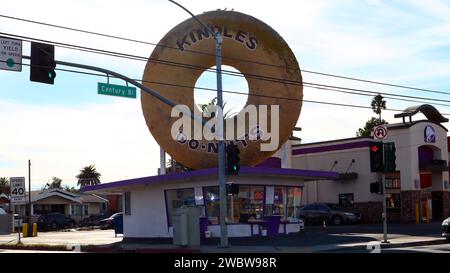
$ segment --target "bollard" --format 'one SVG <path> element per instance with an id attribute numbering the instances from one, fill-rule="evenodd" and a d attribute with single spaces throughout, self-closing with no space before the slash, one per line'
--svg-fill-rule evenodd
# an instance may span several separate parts
<path id="1" fill-rule="evenodd" d="M 28 233 L 28 223 L 23 223 L 22 228 L 22 233 L 24 234 L 22 234 L 25 239 L 26 236 L 27 238 L 29 234 Z"/>
<path id="2" fill-rule="evenodd" d="M 33 230 L 32 234 L 32 237 L 37 237 L 37 223 L 33 223 L 32 228 L 33 226 L 32 232 Z"/>
<path id="3" fill-rule="evenodd" d="M 325 234 L 327 234 L 327 230 L 326 223 L 327 222 L 323 221 L 322 229 Z"/>

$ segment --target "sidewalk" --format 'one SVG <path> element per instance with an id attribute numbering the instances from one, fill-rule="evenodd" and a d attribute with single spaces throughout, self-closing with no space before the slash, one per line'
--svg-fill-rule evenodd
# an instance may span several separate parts
<path id="1" fill-rule="evenodd" d="M 302 247 L 288 246 L 248 246 L 232 245 L 227 248 L 221 248 L 216 245 L 206 245 L 189 247 L 185 247 L 163 244 L 158 245 L 140 244 L 134 244 L 120 243 L 120 248 L 128 252 L 151 253 L 171 252 L 172 253 L 313 253 L 329 251 L 341 251 L 359 249 L 364 249 L 371 250 L 373 245 L 378 245 L 382 248 L 393 248 L 447 243 L 445 239 L 434 236 L 426 236 L 394 235 L 388 236 L 389 245 L 381 244 L 382 235 L 374 234 L 374 238 L 380 237 L 379 240 L 375 240 L 366 242 L 359 242 L 344 244 L 326 244 Z"/>
<path id="2" fill-rule="evenodd" d="M 65 250 L 73 248 L 68 246 L 75 246 L 89 252 L 133 252 L 156 253 L 293 253 L 340 252 L 355 250 L 369 250 L 373 248 L 393 248 L 437 244 L 441 244 L 447 242 L 441 237 L 439 222 L 425 225 L 417 225 L 405 224 L 399 225 L 391 224 L 388 235 L 389 245 L 380 244 L 383 237 L 382 231 L 378 225 L 330 226 L 326 233 L 319 227 L 310 226 L 305 231 L 298 233 L 273 237 L 255 237 L 229 238 L 230 248 L 219 248 L 219 238 L 210 238 L 202 241 L 201 246 L 185 247 L 172 245 L 172 238 L 165 238 L 133 239 L 129 238 L 123 239 L 122 235 L 115 236 L 113 230 L 103 230 L 81 231 L 71 230 L 67 232 L 40 232 L 37 237 L 25 238 L 21 239 L 24 248 L 39 247 L 44 250 Z M 0 248 L 14 248 L 17 244 L 18 235 L 16 233 L 7 235 L 0 235 Z"/>

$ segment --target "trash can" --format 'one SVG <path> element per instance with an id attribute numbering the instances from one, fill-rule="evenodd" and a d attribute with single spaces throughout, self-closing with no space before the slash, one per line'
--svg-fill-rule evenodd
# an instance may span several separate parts
<path id="1" fill-rule="evenodd" d="M 172 219 L 173 229 L 173 244 L 183 246 L 196 246 L 200 245 L 200 217 L 203 213 L 203 207 L 195 206 L 188 206 L 175 209 L 173 215 Z"/>
<path id="2" fill-rule="evenodd" d="M 208 218 L 204 216 L 202 216 L 202 218 L 201 216 L 199 220 L 200 226 L 200 239 L 205 239 L 206 237 L 205 232 L 206 234 L 208 223 Z"/>
<path id="3" fill-rule="evenodd" d="M 117 234 L 123 234 L 123 214 L 120 215 L 114 218 L 114 225 L 115 237 L 117 237 Z"/>
<path id="4" fill-rule="evenodd" d="M 265 218 L 266 224 L 267 236 L 273 236 L 278 235 L 278 232 L 281 219 L 281 216 L 266 216 Z"/>

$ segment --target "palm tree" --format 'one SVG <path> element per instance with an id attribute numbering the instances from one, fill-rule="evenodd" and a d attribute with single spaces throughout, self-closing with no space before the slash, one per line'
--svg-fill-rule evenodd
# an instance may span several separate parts
<path id="1" fill-rule="evenodd" d="M 379 121 L 381 121 L 381 112 L 386 109 L 386 102 L 383 97 L 379 94 L 373 98 L 371 104 L 372 109 L 374 113 L 378 114 L 379 118 Z"/>
<path id="2" fill-rule="evenodd" d="M 0 193 L 8 193 L 9 191 L 10 186 L 9 185 L 9 179 L 6 177 L 0 177 Z"/>
<path id="3" fill-rule="evenodd" d="M 76 177 L 78 180 L 78 185 L 81 187 L 92 185 L 101 184 L 100 180 L 101 174 L 96 170 L 95 165 L 88 165 L 90 166 L 83 167 L 80 171 L 80 172 Z"/>
<path id="4" fill-rule="evenodd" d="M 203 113 L 206 117 L 212 118 L 215 116 L 215 112 L 217 107 L 217 99 L 216 97 L 206 104 L 199 104 L 200 107 Z M 225 119 L 232 116 L 236 114 L 237 113 L 231 113 L 231 111 L 232 109 L 227 110 L 229 111 L 223 112 L 223 118 Z M 227 102 L 224 102 L 223 105 L 222 111 L 225 111 L 225 109 Z"/>
<path id="5" fill-rule="evenodd" d="M 49 185 L 47 182 L 48 189 L 62 189 L 62 184 L 61 186 L 62 181 L 63 180 L 57 177 L 53 177 L 52 180 L 52 181 Z"/>
<path id="6" fill-rule="evenodd" d="M 68 185 L 65 185 L 63 189 L 68 192 L 75 193 L 79 192 L 78 191 L 78 189 L 76 189 L 76 188 L 72 186 L 72 187 Z"/>

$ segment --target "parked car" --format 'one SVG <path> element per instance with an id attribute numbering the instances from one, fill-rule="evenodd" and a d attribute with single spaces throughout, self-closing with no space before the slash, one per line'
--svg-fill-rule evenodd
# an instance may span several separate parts
<path id="1" fill-rule="evenodd" d="M 104 214 L 97 214 L 93 215 L 89 215 L 91 216 L 85 218 L 80 222 L 80 226 L 84 227 L 89 226 L 100 226 L 100 224 L 101 220 L 105 218 L 107 216 Z"/>
<path id="2" fill-rule="evenodd" d="M 442 224 L 442 236 L 446 238 L 448 242 L 449 240 L 450 242 L 450 217 L 446 219 L 445 219 Z"/>
<path id="3" fill-rule="evenodd" d="M 114 219 L 118 217 L 123 217 L 123 212 L 118 212 L 120 213 L 116 213 L 109 217 L 110 218 L 102 219 L 100 222 L 100 228 L 103 229 L 110 229 L 114 228 Z"/>
<path id="4" fill-rule="evenodd" d="M 0 215 L 5 214 L 6 214 L 5 210 L 2 208 L 0 208 Z"/>
<path id="5" fill-rule="evenodd" d="M 75 221 L 71 218 L 61 213 L 50 213 L 39 216 L 37 223 L 38 229 L 41 230 L 55 230 L 65 228 L 72 228 L 76 226 L 76 225 Z"/>
<path id="6" fill-rule="evenodd" d="M 361 215 L 350 212 L 333 204 L 327 203 L 314 203 L 301 207 L 298 214 L 298 218 L 309 224 L 312 223 L 323 223 L 324 221 L 329 224 L 339 225 L 341 224 L 348 223 L 350 224 L 359 222 L 361 219 Z"/>

